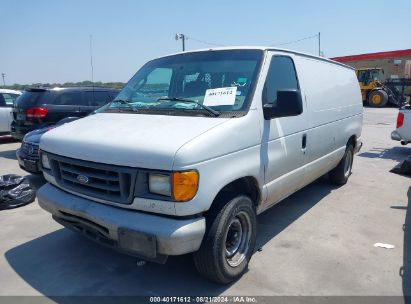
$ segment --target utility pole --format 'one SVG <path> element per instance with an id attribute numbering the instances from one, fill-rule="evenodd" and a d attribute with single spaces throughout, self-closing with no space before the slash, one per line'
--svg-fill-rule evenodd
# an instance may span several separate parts
<path id="1" fill-rule="evenodd" d="M 318 56 L 321 56 L 321 34 L 319 31 L 318 36 Z"/>
<path id="2" fill-rule="evenodd" d="M 5 81 L 5 73 L 2 73 L 3 86 L 6 86 Z"/>
<path id="3" fill-rule="evenodd" d="M 185 40 L 187 39 L 185 35 L 183 34 L 177 34 L 176 33 L 175 38 L 176 41 L 180 39 L 182 40 L 182 50 L 184 53 L 185 49 Z"/>

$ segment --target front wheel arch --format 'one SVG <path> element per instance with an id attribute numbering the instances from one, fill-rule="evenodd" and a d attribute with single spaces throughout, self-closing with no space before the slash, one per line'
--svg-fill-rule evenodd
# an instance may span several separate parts
<path id="1" fill-rule="evenodd" d="M 209 211 L 213 208 L 217 208 L 216 204 L 217 205 L 221 204 L 221 202 L 229 198 L 232 198 L 241 194 L 247 195 L 252 201 L 256 209 L 258 207 L 262 199 L 262 194 L 260 189 L 259 184 L 256 178 L 252 176 L 246 176 L 232 181 L 221 188 L 214 198 Z"/>

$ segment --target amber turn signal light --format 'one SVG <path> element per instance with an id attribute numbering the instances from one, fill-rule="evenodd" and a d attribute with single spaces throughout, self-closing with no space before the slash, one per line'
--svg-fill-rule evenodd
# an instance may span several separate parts
<path id="1" fill-rule="evenodd" d="M 196 195 L 198 187 L 199 176 L 197 171 L 185 171 L 181 172 L 172 172 L 172 196 L 175 201 L 180 202 L 185 202 L 190 200 Z"/>

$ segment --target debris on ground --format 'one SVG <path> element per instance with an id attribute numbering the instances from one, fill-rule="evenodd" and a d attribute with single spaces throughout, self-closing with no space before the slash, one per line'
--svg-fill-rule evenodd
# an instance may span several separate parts
<path id="1" fill-rule="evenodd" d="M 404 160 L 394 167 L 390 172 L 402 175 L 407 175 L 411 176 L 411 156 L 410 156 Z"/>
<path id="2" fill-rule="evenodd" d="M 30 185 L 29 181 L 25 178 L 14 174 L 9 174 L 0 176 L 0 210 L 16 208 L 30 203 L 34 201 L 36 196 L 36 192 L 34 188 Z"/>
<path id="3" fill-rule="evenodd" d="M 395 248 L 395 246 L 390 244 L 379 243 L 375 243 L 374 246 L 374 247 L 378 247 L 382 248 L 391 249 Z"/>

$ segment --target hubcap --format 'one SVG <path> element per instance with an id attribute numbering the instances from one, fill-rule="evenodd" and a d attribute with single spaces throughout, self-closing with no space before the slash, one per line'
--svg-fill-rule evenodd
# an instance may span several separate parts
<path id="1" fill-rule="evenodd" d="M 352 161 L 352 152 L 351 150 L 347 151 L 347 152 L 344 164 L 344 174 L 347 178 L 350 173 L 351 171 Z"/>
<path id="2" fill-rule="evenodd" d="M 225 255 L 227 263 L 231 266 L 234 267 L 238 266 L 245 258 L 249 248 L 251 236 L 251 221 L 249 216 L 246 212 L 240 211 L 230 222 L 227 231 L 225 239 Z"/>
<path id="3" fill-rule="evenodd" d="M 375 96 L 372 96 L 372 101 L 374 104 L 378 104 L 381 103 L 381 96 L 377 95 L 373 95 Z"/>
<path id="4" fill-rule="evenodd" d="M 239 219 L 235 218 L 236 219 L 233 219 L 231 223 L 227 234 L 226 245 L 226 253 L 227 257 L 231 257 L 237 252 L 239 247 L 240 247 L 242 235 L 242 227 L 240 222 Z"/>

